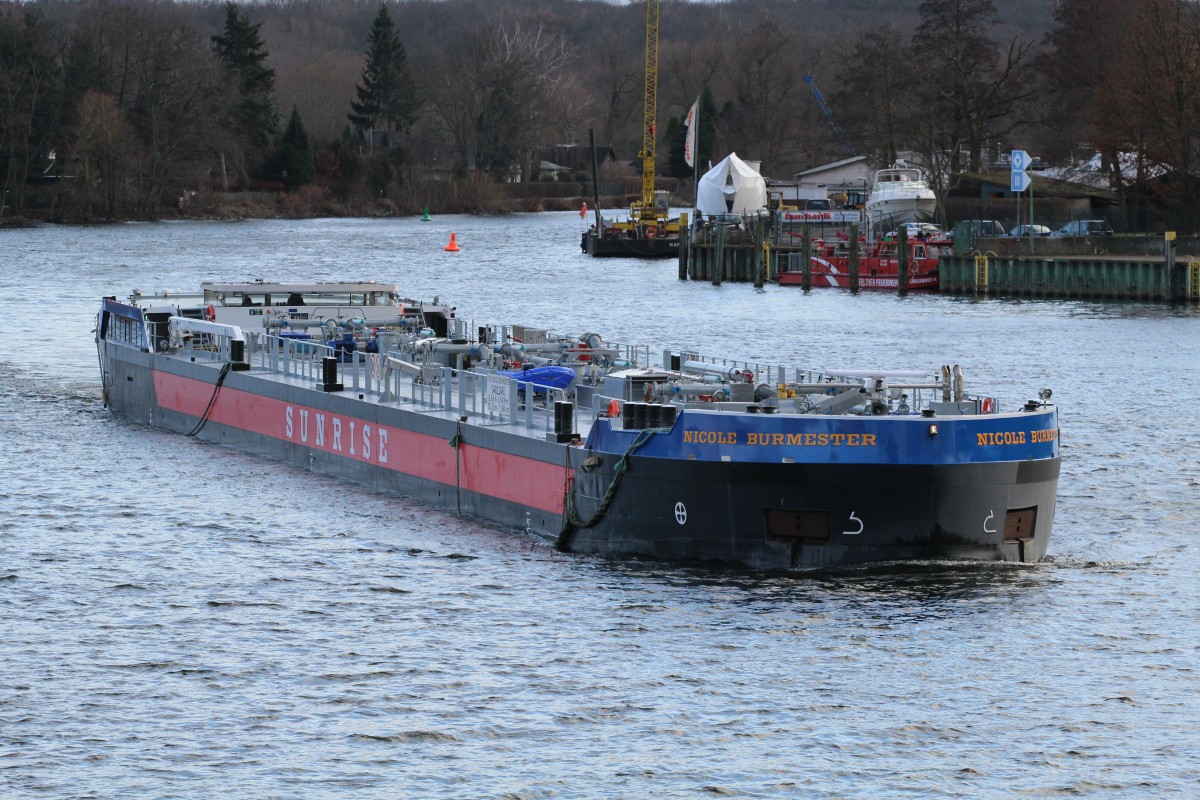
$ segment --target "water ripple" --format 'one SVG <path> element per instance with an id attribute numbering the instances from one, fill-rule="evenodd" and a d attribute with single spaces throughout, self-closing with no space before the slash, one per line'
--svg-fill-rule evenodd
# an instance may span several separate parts
<path id="1" fill-rule="evenodd" d="M 37 319 L 48 303 L 70 322 L 51 350 L 14 327 L 0 330 L 0 641 L 0 795 L 17 797 L 770 798 L 1191 797 L 1200 781 L 1200 750 L 1190 722 L 1200 716 L 1200 608 L 1195 528 L 1200 469 L 1200 421 L 1184 412 L 1200 374 L 1195 311 L 1052 301 L 992 302 L 689 284 L 658 264 L 590 262 L 577 256 L 577 214 L 488 219 L 372 220 L 51 228 L 5 232 L 7 263 L 0 276 L 12 319 Z M 1016 401 L 1047 384 L 1062 402 L 1064 462 L 1051 558 L 1037 566 L 941 563 L 877 565 L 796 575 L 562 555 L 545 542 L 242 454 L 113 419 L 102 407 L 90 330 L 98 295 L 262 274 L 275 278 L 399 280 L 415 296 L 443 295 L 473 316 L 574 330 L 585 324 L 620 339 L 790 362 L 829 357 L 841 363 L 964 363 L 972 380 Z M 1161 375 L 1163 385 L 1132 400 L 1114 389 L 1123 376 Z M 451 260 L 440 248 L 451 225 L 475 258 Z M 380 265 L 371 276 L 345 275 L 347 263 Z M 721 324 L 696 325 L 696 309 L 711 309 Z M 529 250 L 534 238 L 569 244 Z"/>

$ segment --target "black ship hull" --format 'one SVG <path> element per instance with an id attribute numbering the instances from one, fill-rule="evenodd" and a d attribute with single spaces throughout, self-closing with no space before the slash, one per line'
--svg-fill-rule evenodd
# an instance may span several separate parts
<path id="1" fill-rule="evenodd" d="M 1036 562 L 1044 556 L 1050 538 L 1060 460 L 1050 460 L 957 465 L 740 464 L 693 461 L 686 465 L 634 456 L 608 507 L 590 527 L 567 527 L 563 537 L 572 550 L 612 556 L 636 554 L 663 560 L 697 559 L 735 563 L 762 569 L 790 569 L 841 566 L 892 560 L 977 560 Z M 576 471 L 573 490 L 576 522 L 587 523 L 596 515 L 613 480 L 616 458 L 608 459 L 614 464 Z"/>
<path id="2" fill-rule="evenodd" d="M 652 238 L 644 237 L 632 238 L 625 236 L 599 237 L 591 232 L 583 233 L 582 251 L 594 257 L 659 258 L 677 258 L 680 250 L 680 241 L 678 236 L 664 236 Z"/>

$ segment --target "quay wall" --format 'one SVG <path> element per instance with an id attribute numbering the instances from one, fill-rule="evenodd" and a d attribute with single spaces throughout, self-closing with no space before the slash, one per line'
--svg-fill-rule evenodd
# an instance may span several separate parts
<path id="1" fill-rule="evenodd" d="M 1163 235 L 1122 235 L 1101 237 L 1011 239 L 1005 238 L 980 238 L 972 242 L 974 250 L 943 258 L 939 265 L 941 292 L 962 295 L 1117 300 L 1136 302 L 1200 302 L 1200 235 L 1167 240 Z M 680 248 L 678 277 L 682 280 L 749 282 L 759 285 L 776 280 L 794 254 L 802 253 L 801 239 L 781 236 L 769 225 L 750 220 L 740 228 L 715 226 L 693 231 Z"/>
<path id="2" fill-rule="evenodd" d="M 1200 302 L 1200 256 L 1172 257 L 1168 255 L 1146 256 L 1099 254 L 1088 256 L 1014 256 L 988 252 L 942 258 L 939 263 L 941 293 L 964 295 L 1167 302 Z"/>

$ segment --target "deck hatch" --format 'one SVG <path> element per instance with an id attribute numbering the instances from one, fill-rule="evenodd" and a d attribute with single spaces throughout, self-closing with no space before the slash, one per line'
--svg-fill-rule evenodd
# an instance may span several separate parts
<path id="1" fill-rule="evenodd" d="M 1004 541 L 1032 539 L 1034 536 L 1037 506 L 1022 509 L 1008 510 L 1005 520 L 1004 535 Z"/>
<path id="2" fill-rule="evenodd" d="M 813 541 L 829 541 L 829 512 L 824 510 L 811 510 L 766 508 L 766 522 L 768 538 Z"/>

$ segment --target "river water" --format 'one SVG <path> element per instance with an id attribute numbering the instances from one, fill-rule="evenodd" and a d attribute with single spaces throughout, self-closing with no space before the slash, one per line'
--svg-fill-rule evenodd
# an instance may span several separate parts
<path id="1" fill-rule="evenodd" d="M 141 224 L 0 231 L 0 289 L 7 298 L 0 349 L 0 797 L 477 798 L 981 798 L 1022 797 L 1200 797 L 1200 556 L 1197 543 L 1200 491 L 1200 311 L 1156 305 L 968 299 L 678 282 L 674 262 L 591 261 L 579 253 L 576 213 L 477 218 Z M 789 365 L 930 367 L 962 363 L 970 389 L 994 393 L 1010 408 L 1050 386 L 1061 409 L 1063 469 L 1050 558 L 1040 566 L 924 565 L 785 575 L 563 555 L 541 541 L 246 455 L 113 419 L 102 407 L 91 328 L 99 296 L 254 278 L 394 280 L 411 296 L 449 299 L 466 319 L 525 324 Z M 442 251 L 453 231 L 462 251 Z"/>

